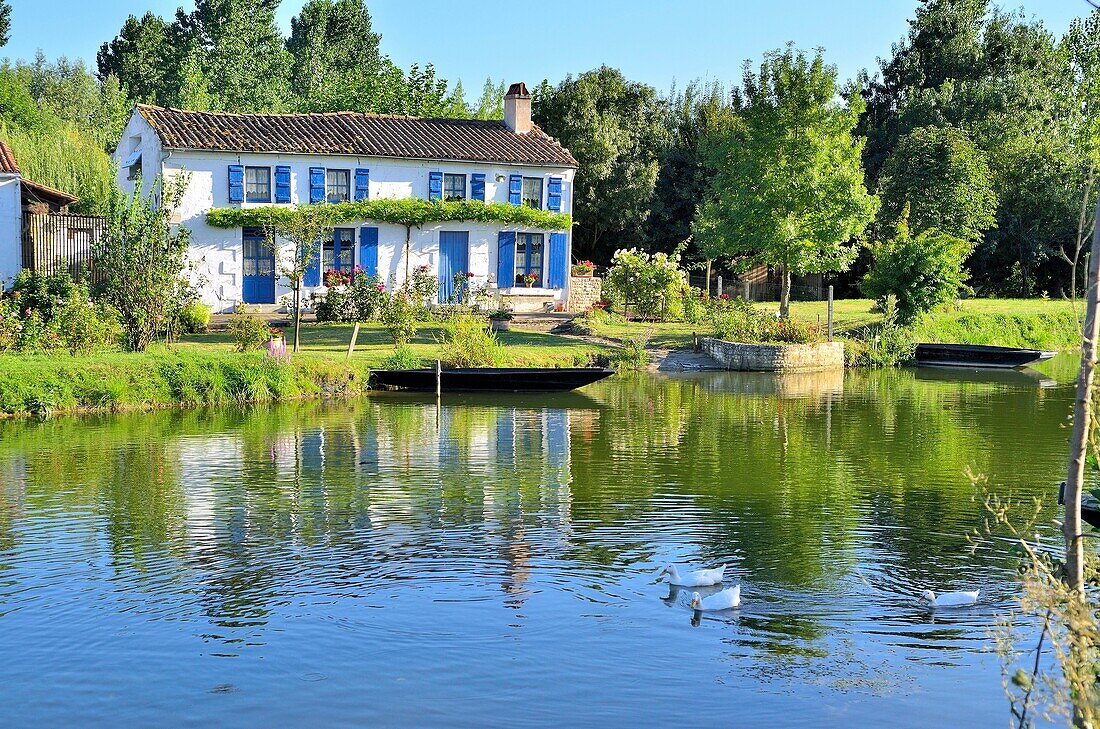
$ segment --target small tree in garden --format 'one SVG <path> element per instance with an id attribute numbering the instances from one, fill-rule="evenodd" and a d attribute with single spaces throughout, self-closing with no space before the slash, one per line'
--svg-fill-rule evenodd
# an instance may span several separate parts
<path id="1" fill-rule="evenodd" d="M 861 156 L 864 142 L 852 135 L 864 103 L 857 93 L 850 94 L 847 103 L 841 103 L 836 67 L 826 65 L 819 52 L 811 60 L 802 52 L 789 48 L 767 54 L 757 74 L 746 65 L 742 89 L 734 97 L 734 114 L 706 141 L 707 156 L 716 171 L 709 198 L 699 211 L 692 231 L 708 257 L 726 255 L 747 257 L 782 269 L 780 316 L 788 317 L 792 275 L 848 269 L 857 254 L 855 242 L 875 215 L 877 200 L 866 191 Z"/>
<path id="2" fill-rule="evenodd" d="M 909 208 L 907 204 L 896 226 L 896 233 L 892 239 L 877 244 L 872 247 L 874 259 L 873 266 L 860 285 L 867 295 L 875 299 L 892 294 L 896 296 L 899 320 L 904 324 L 939 305 L 957 298 L 960 292 L 970 290 L 965 283 L 969 275 L 964 265 L 973 249 L 973 243 L 930 227 L 913 237 L 909 228 Z"/>
<path id="3" fill-rule="evenodd" d="M 190 235 L 186 228 L 172 224 L 171 219 L 188 185 L 190 175 L 180 174 L 169 180 L 155 179 L 147 197 L 142 197 L 140 180 L 129 199 L 116 187 L 109 201 L 107 230 L 93 248 L 94 267 L 106 276 L 100 298 L 118 310 L 126 347 L 133 351 L 144 351 L 156 338 L 159 331 L 186 303 L 190 296 L 190 286 L 184 275 Z"/>
<path id="4" fill-rule="evenodd" d="M 331 236 L 336 218 L 331 206 L 327 204 L 302 204 L 293 209 L 267 208 L 263 211 L 263 226 L 267 243 L 275 252 L 280 274 L 290 282 L 293 293 L 293 311 L 294 329 L 293 352 L 300 352 L 301 291 L 305 274 L 319 252 L 323 240 Z M 279 241 L 280 237 L 290 244 L 289 256 Z"/>
<path id="5" fill-rule="evenodd" d="M 624 307 L 624 313 L 633 311 L 642 318 L 653 320 L 670 318 L 672 307 L 679 303 L 681 291 L 685 285 L 684 273 L 679 267 L 679 249 L 672 254 L 658 253 L 651 254 L 635 249 L 617 250 L 612 259 L 612 264 L 605 278 L 605 290 L 610 298 Z"/>

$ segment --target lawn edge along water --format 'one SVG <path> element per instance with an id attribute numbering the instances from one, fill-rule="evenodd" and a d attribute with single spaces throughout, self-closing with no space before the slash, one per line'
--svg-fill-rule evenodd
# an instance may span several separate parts
<path id="1" fill-rule="evenodd" d="M 296 357 L 286 365 L 258 353 L 176 351 L 135 353 L 105 353 L 86 356 L 8 354 L 0 356 L 0 414 L 7 416 L 48 414 L 52 412 L 83 412 L 137 410 L 184 406 L 203 406 L 286 401 L 295 399 L 353 397 L 368 390 L 369 368 L 361 363 L 325 357 Z"/>

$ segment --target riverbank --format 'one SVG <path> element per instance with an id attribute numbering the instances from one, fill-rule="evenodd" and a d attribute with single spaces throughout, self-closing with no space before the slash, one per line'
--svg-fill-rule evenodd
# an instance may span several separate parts
<path id="1" fill-rule="evenodd" d="M 16 415 L 149 409 L 168 407 L 283 401 L 310 398 L 353 397 L 365 393 L 370 370 L 379 368 L 394 351 L 392 341 L 379 325 L 362 325 L 355 353 L 350 359 L 346 356 L 352 325 L 308 325 L 302 326 L 302 350 L 283 366 L 259 352 L 241 353 L 234 351 L 230 334 L 223 332 L 188 336 L 170 348 L 158 344 L 145 353 L 104 352 L 86 356 L 0 354 L 0 415 Z M 504 345 L 508 366 L 579 366 L 614 352 L 613 347 L 537 332 L 514 331 L 500 333 L 498 340 Z M 442 328 L 428 325 L 419 330 L 409 348 L 426 362 L 441 356 Z"/>
<path id="2" fill-rule="evenodd" d="M 1033 299 L 972 299 L 963 301 L 955 308 L 933 312 L 912 327 L 912 341 L 929 342 L 946 342 L 1032 348 L 1062 351 L 1080 347 L 1080 326 L 1072 303 L 1065 300 Z M 649 346 L 663 350 L 691 347 L 694 334 L 710 335 L 706 323 L 652 323 L 615 321 L 591 326 L 591 334 L 609 341 L 623 341 L 641 336 L 649 336 Z M 873 301 L 865 299 L 837 300 L 834 306 L 834 335 L 840 339 L 858 339 L 864 329 L 881 321 L 881 315 L 872 312 Z M 824 327 L 827 319 L 827 303 L 822 301 L 791 303 L 791 316 L 797 320 Z M 760 303 L 761 308 L 776 310 L 776 303 Z"/>

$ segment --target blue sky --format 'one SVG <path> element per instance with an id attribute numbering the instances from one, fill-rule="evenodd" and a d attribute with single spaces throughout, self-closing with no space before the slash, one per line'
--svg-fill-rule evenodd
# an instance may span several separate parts
<path id="1" fill-rule="evenodd" d="M 861 68 L 875 68 L 875 58 L 889 54 L 891 45 L 903 35 L 917 0 L 691 0 L 684 2 L 649 0 L 557 0 L 551 3 L 490 0 L 459 4 L 443 0 L 374 0 L 368 3 L 385 52 L 401 66 L 432 61 L 444 78 L 462 80 L 469 97 L 476 97 L 486 77 L 534 84 L 546 77 L 553 82 L 604 63 L 621 68 L 628 77 L 666 89 L 674 80 L 681 84 L 695 78 L 737 81 L 743 62 L 790 40 L 805 48 L 823 47 L 830 62 L 837 65 L 843 78 L 854 76 Z M 62 55 L 83 58 L 92 66 L 99 45 L 117 33 L 127 15 L 151 10 L 170 18 L 181 0 L 12 0 L 12 40 L 3 51 L 7 56 L 29 58 L 40 48 L 50 58 Z M 1074 18 L 1089 12 L 1086 0 L 1014 0 L 1003 4 L 1040 20 L 1060 35 Z M 305 0 L 284 0 L 278 17 L 285 31 Z"/>

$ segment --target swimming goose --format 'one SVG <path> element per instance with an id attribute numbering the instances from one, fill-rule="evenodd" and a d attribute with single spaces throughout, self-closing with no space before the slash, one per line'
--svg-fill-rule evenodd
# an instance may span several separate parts
<path id="1" fill-rule="evenodd" d="M 711 586 L 722 582 L 724 574 L 725 564 L 717 568 L 696 570 L 681 575 L 675 564 L 670 564 L 658 573 L 658 579 L 667 574 L 669 578 L 669 583 L 676 586 L 689 587 Z"/>
<path id="2" fill-rule="evenodd" d="M 925 590 L 921 595 L 920 600 L 927 603 L 933 607 L 952 607 L 972 605 L 978 601 L 979 591 L 960 591 L 944 593 L 938 596 L 931 590 Z"/>
<path id="3" fill-rule="evenodd" d="M 740 585 L 720 591 L 703 599 L 698 592 L 693 593 L 690 605 L 694 610 L 703 611 L 719 611 L 739 607 L 741 603 L 740 596 Z"/>

